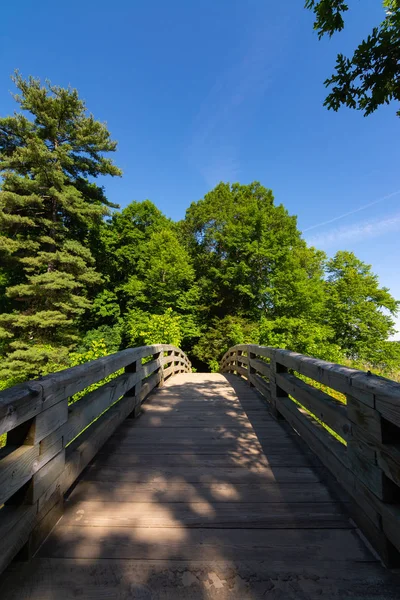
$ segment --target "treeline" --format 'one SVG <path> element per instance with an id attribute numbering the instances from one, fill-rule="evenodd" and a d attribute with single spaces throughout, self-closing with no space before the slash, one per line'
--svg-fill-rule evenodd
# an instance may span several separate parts
<path id="1" fill-rule="evenodd" d="M 275 205 L 272 191 L 255 182 L 249 185 L 221 183 L 202 199 L 190 205 L 182 222 L 171 222 L 151 201 L 133 202 L 122 210 L 108 201 L 104 188 L 96 183 L 98 176 L 121 176 L 121 172 L 107 155 L 117 149 L 106 127 L 87 114 L 86 107 L 75 90 L 60 88 L 15 74 L 14 80 L 20 93 L 16 98 L 22 111 L 0 120 L 0 169 L 2 177 L 0 196 L 0 380 L 3 387 L 130 346 L 157 343 L 172 343 L 183 347 L 197 367 L 218 370 L 218 361 L 229 346 L 238 343 L 256 343 L 287 348 L 337 362 L 350 359 L 389 373 L 400 365 L 400 344 L 389 342 L 398 303 L 380 283 L 369 267 L 349 252 L 340 252 L 329 260 L 323 252 L 307 246 L 296 226 L 296 219 L 281 205 Z"/>

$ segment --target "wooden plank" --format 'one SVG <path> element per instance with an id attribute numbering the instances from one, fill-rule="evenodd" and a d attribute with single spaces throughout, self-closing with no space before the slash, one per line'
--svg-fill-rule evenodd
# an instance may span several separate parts
<path id="1" fill-rule="evenodd" d="M 28 436 L 25 443 L 27 444 L 34 445 L 38 443 L 54 431 L 60 428 L 68 419 L 68 401 L 66 399 L 41 412 L 35 417 L 32 425 L 29 430 Z"/>
<path id="2" fill-rule="evenodd" d="M 39 449 L 38 470 L 40 469 L 53 458 L 62 451 L 63 447 L 63 442 L 62 438 L 56 439 L 53 443 L 49 444 L 43 443 L 49 438 L 45 438 L 39 445 Z"/>
<path id="3" fill-rule="evenodd" d="M 276 361 L 290 369 L 297 371 L 302 374 L 344 394 L 349 394 L 373 408 L 375 403 L 374 392 L 369 387 L 370 377 L 364 372 L 318 359 L 314 359 L 297 353 L 286 350 L 275 350 L 274 354 Z"/>
<path id="4" fill-rule="evenodd" d="M 384 472 L 396 485 L 400 487 L 400 450 L 399 446 L 394 445 L 390 444 L 386 444 L 379 447 L 377 451 L 377 463 Z"/>
<path id="5" fill-rule="evenodd" d="M 37 511 L 37 506 L 21 506 L 17 508 L 10 506 L 6 506 L 0 509 L 0 572 L 2 572 L 21 549 L 26 542 L 35 522 Z"/>
<path id="6" fill-rule="evenodd" d="M 299 467 L 322 466 L 313 453 L 303 454 L 295 451 L 287 452 L 276 452 L 267 456 L 263 454 L 250 455 L 237 453 L 230 455 L 226 454 L 204 454 L 193 452 L 180 452 L 176 454 L 161 454 L 131 453 L 127 455 L 126 451 L 115 449 L 111 455 L 104 446 L 99 452 L 96 459 L 96 464 L 112 466 L 122 464 L 127 468 L 139 465 L 159 468 L 177 466 L 206 467 L 210 468 L 221 467 L 231 468 L 236 467 L 251 467 L 264 466 L 273 468 L 278 467 Z"/>
<path id="7" fill-rule="evenodd" d="M 43 389 L 38 382 L 29 382 L 29 384 L 20 384 L 0 393 L 0 435 L 7 432 L 28 420 L 36 416 L 43 408 Z M 47 403 L 48 407 L 52 403 Z"/>
<path id="8" fill-rule="evenodd" d="M 234 368 L 236 369 L 234 370 L 242 376 L 246 378 L 248 377 L 248 372 L 247 368 L 245 368 L 237 364 Z"/>
<path id="9" fill-rule="evenodd" d="M 376 408 L 383 417 L 398 427 L 400 427 L 400 385 L 397 383 L 395 388 L 394 382 L 390 382 L 385 385 L 382 385 L 382 388 L 376 396 Z"/>
<path id="10" fill-rule="evenodd" d="M 163 414 L 149 413 L 143 409 L 142 413 L 140 427 L 144 429 L 152 429 L 159 430 L 173 426 L 176 429 L 196 428 L 217 426 L 226 427 L 248 427 L 248 420 L 245 414 L 236 416 L 230 418 L 216 413 L 214 418 L 210 415 L 206 415 L 201 411 L 195 413 L 183 415 L 182 413 L 168 414 Z M 270 415 L 259 415 L 256 412 L 256 417 L 251 416 L 252 421 L 256 418 L 259 428 L 263 426 L 268 427 L 271 419 Z"/>
<path id="11" fill-rule="evenodd" d="M 143 376 L 145 378 L 149 377 L 150 375 L 159 369 L 163 366 L 163 358 L 165 357 L 160 356 L 160 357 L 147 363 L 142 366 Z"/>
<path id="12" fill-rule="evenodd" d="M 292 427 L 298 432 L 301 437 L 316 454 L 323 464 L 326 466 L 339 482 L 345 483 L 354 479 L 347 467 L 347 456 L 345 447 L 328 434 L 328 432 L 305 412 L 298 408 L 290 398 L 281 398 L 279 404 L 279 410 Z"/>
<path id="13" fill-rule="evenodd" d="M 355 476 L 367 486 L 369 490 L 382 500 L 388 502 L 394 502 L 399 499 L 399 490 L 394 484 L 376 464 L 374 464 L 364 455 L 363 450 L 359 448 L 357 443 L 349 443 L 347 449 L 348 464 L 349 468 Z"/>
<path id="14" fill-rule="evenodd" d="M 158 371 L 152 374 L 152 375 L 142 382 L 142 385 L 140 395 L 140 402 L 143 402 L 152 390 L 160 383 L 161 379 L 161 375 Z"/>
<path id="15" fill-rule="evenodd" d="M 80 474 L 119 425 L 133 410 L 137 404 L 137 399 L 133 396 L 125 396 L 122 400 L 113 406 L 104 414 L 67 448 L 66 467 L 62 475 L 60 484 L 63 492 L 68 490 Z"/>
<path id="16" fill-rule="evenodd" d="M 249 355 L 250 353 L 267 358 L 271 358 L 275 350 L 274 348 L 270 348 L 265 346 L 261 346 L 252 344 L 239 344 L 228 350 L 224 357 L 229 357 L 232 352 L 237 352 L 239 351 L 244 352 Z"/>
<path id="17" fill-rule="evenodd" d="M 27 494 L 27 502 L 31 504 L 36 503 L 39 499 L 54 482 L 58 478 L 62 475 L 65 465 L 65 449 L 62 449 L 59 453 L 34 474 L 31 480 Z"/>
<path id="18" fill-rule="evenodd" d="M 115 502 L 138 502 L 155 503 L 160 505 L 171 502 L 176 503 L 197 503 L 205 499 L 213 503 L 227 502 L 234 503 L 287 503 L 295 501 L 297 503 L 324 502 L 333 502 L 338 498 L 342 499 L 344 494 L 335 496 L 321 483 L 289 483 L 271 484 L 237 483 L 234 487 L 230 484 L 210 482 L 202 484 L 178 483 L 170 481 L 151 483 L 132 483 L 126 482 L 118 486 L 110 486 L 109 482 L 82 480 L 73 490 L 69 497 L 68 502 L 90 501 Z M 260 507 L 260 512 L 268 511 L 268 507 Z"/>
<path id="19" fill-rule="evenodd" d="M 32 564 L 14 565 L 9 569 L 6 580 L 1 588 L 2 600 L 51 600 L 55 599 L 74 600 L 84 593 L 88 600 L 105 600 L 117 592 L 120 600 L 127 600 L 134 590 L 136 598 L 144 600 L 216 600 L 219 595 L 220 600 L 268 599 L 285 598 L 307 600 L 329 599 L 338 598 L 342 591 L 351 599 L 392 600 L 398 598 L 398 578 L 386 570 L 378 563 L 335 559 L 329 560 L 329 570 L 326 566 L 326 559 L 319 560 L 316 554 L 309 561 L 306 553 L 299 552 L 298 559 L 289 563 L 284 560 L 257 560 L 256 555 L 249 561 L 200 561 L 163 559 L 159 560 L 121 560 L 117 562 L 112 559 L 92 560 L 89 569 L 87 559 L 36 558 Z"/>
<path id="20" fill-rule="evenodd" d="M 164 370 L 163 376 L 164 374 L 164 380 L 173 375 L 175 371 L 175 367 L 173 366 L 170 367 Z"/>
<path id="21" fill-rule="evenodd" d="M 294 528 L 305 529 L 353 528 L 343 511 L 341 505 L 329 502 L 297 503 L 283 504 L 279 502 L 265 505 L 265 511 L 260 503 L 243 503 L 233 504 L 224 502 L 212 504 L 208 501 L 188 505 L 184 502 L 174 503 L 162 506 L 155 504 L 124 502 L 85 501 L 77 502 L 69 501 L 63 517 L 63 526 L 76 525 L 83 527 L 107 527 L 111 530 L 115 527 L 141 527 L 174 528 L 178 527 L 197 528 L 229 529 L 233 528 L 280 529 Z"/>
<path id="22" fill-rule="evenodd" d="M 192 452 L 205 455 L 210 454 L 218 454 L 223 455 L 228 454 L 240 456 L 245 455 L 248 457 L 255 456 L 259 456 L 263 450 L 268 454 L 272 453 L 283 452 L 293 453 L 296 448 L 292 442 L 273 443 L 269 444 L 263 442 L 263 446 L 253 443 L 250 448 L 245 444 L 232 444 L 221 442 L 211 443 L 178 443 L 174 444 L 162 443 L 154 447 L 154 444 L 134 443 L 129 443 L 123 442 L 119 443 L 117 439 L 113 439 L 108 442 L 106 449 L 111 452 L 117 449 L 121 452 L 127 452 L 144 453 L 158 455 L 179 454 L 183 452 Z"/>
<path id="23" fill-rule="evenodd" d="M 29 481 L 38 468 L 39 450 L 39 445 L 34 446 L 26 445 L 13 449 L 6 446 L 0 453 L 5 457 L 0 459 L 0 506 L 4 503 L 25 484 Z"/>
<path id="24" fill-rule="evenodd" d="M 102 558 L 125 559 L 143 559 L 144 544 L 147 558 L 152 560 L 169 559 L 214 560 L 254 559 L 255 552 L 259 559 L 295 562 L 306 549 L 309 560 L 364 560 L 375 562 L 375 558 L 366 551 L 362 543 L 353 530 L 320 530 L 316 529 L 294 530 L 270 530 L 267 535 L 265 530 L 227 529 L 204 530 L 200 529 L 191 530 L 189 536 L 185 527 L 167 528 L 113 528 L 111 536 L 108 527 L 99 527 L 85 528 L 85 537 L 80 526 L 65 526 L 59 525 L 39 551 L 39 556 L 46 557 L 83 558 L 93 560 Z"/>
<path id="25" fill-rule="evenodd" d="M 359 452 L 363 454 L 365 458 L 373 464 L 377 464 L 377 453 L 376 442 L 372 441 L 365 435 L 365 431 L 353 424 L 352 427 L 352 434 L 351 439 L 348 440 L 348 444 L 354 445 L 358 448 Z"/>
<path id="26" fill-rule="evenodd" d="M 241 426 L 235 423 L 230 426 L 228 422 L 224 427 L 213 426 L 205 427 L 193 427 L 188 425 L 186 428 L 174 428 L 172 419 L 169 427 L 158 428 L 154 427 L 122 427 L 115 436 L 119 435 L 121 440 L 131 441 L 143 441 L 158 442 L 167 441 L 178 442 L 186 440 L 199 441 L 204 440 L 247 441 L 250 443 L 253 441 L 269 441 L 278 443 L 284 441 L 288 442 L 296 438 L 295 432 L 291 430 L 286 431 L 282 428 L 272 426 L 268 423 L 263 423 L 260 425 L 254 424 L 254 428 L 244 424 Z"/>
<path id="27" fill-rule="evenodd" d="M 189 441 L 190 442 L 203 440 L 207 442 L 219 441 L 246 442 L 252 443 L 259 440 L 252 427 L 201 427 L 193 428 L 188 425 L 185 429 L 176 430 L 173 426 L 163 428 L 161 431 L 156 428 L 152 428 L 130 427 L 124 427 L 115 434 L 119 440 L 133 443 L 138 442 L 158 443 L 169 442 L 173 443 Z M 275 435 L 277 441 L 285 439 L 288 440 L 290 436 L 287 436 L 284 431 L 277 429 L 273 430 L 267 427 L 267 435 L 271 440 Z"/>
<path id="28" fill-rule="evenodd" d="M 349 513 L 360 528 L 364 535 L 373 547 L 379 554 L 385 565 L 390 568 L 395 568 L 400 566 L 398 553 L 385 534 L 382 529 L 380 520 L 377 526 L 361 508 L 356 502 L 348 504 Z"/>
<path id="29" fill-rule="evenodd" d="M 314 468 L 300 467 L 265 468 L 259 467 L 214 468 L 211 470 L 207 468 L 186 466 L 182 467 L 171 467 L 149 468 L 140 466 L 128 470 L 123 466 L 104 467 L 97 465 L 90 465 L 85 476 L 86 481 L 133 482 L 150 483 L 172 479 L 177 482 L 196 483 L 205 483 L 217 481 L 221 483 L 245 483 L 250 482 L 255 483 L 282 482 L 286 483 L 307 482 L 317 482 L 322 479 L 319 470 Z"/>
<path id="30" fill-rule="evenodd" d="M 65 445 L 71 442 L 77 436 L 102 413 L 134 386 L 141 378 L 141 372 L 137 373 L 125 373 L 110 381 L 106 384 L 89 393 L 77 402 L 70 406 L 69 411 L 69 417 L 67 422 L 61 430 Z"/>
<path id="31" fill-rule="evenodd" d="M 38 549 L 60 519 L 63 514 L 63 501 L 61 497 L 59 501 L 53 504 L 50 509 L 45 511 L 45 514 L 38 514 L 35 520 L 35 524 L 29 536 L 26 549 L 27 559 L 31 560 Z"/>
<path id="32" fill-rule="evenodd" d="M 0 392 L 0 434 L 6 432 L 50 407 L 84 389 L 89 385 L 98 381 L 141 358 L 152 355 L 160 351 L 179 350 L 171 345 L 153 345 L 129 349 L 76 366 L 44 377 L 37 381 L 31 381 Z"/>
<path id="33" fill-rule="evenodd" d="M 276 382 L 285 392 L 293 397 L 318 418 L 341 436 L 346 439 L 350 431 L 350 426 L 349 419 L 346 412 L 346 406 L 341 403 L 322 391 L 317 389 L 296 377 L 288 373 L 276 373 Z"/>
<path id="34" fill-rule="evenodd" d="M 311 429 L 310 424 L 306 425 L 306 420 L 301 420 L 293 416 L 294 410 L 288 403 L 290 400 L 282 407 L 282 412 L 287 420 L 291 420 L 294 426 L 299 432 L 303 438 L 317 454 L 320 459 L 328 468 L 349 493 L 365 513 L 366 517 L 372 522 L 376 521 L 378 528 L 381 521 L 380 515 L 387 514 L 390 522 L 390 513 L 388 510 L 389 505 L 382 502 L 360 482 L 346 466 L 344 456 L 339 459 L 340 452 L 340 448 L 329 449 L 324 438 L 315 435 L 315 431 Z M 385 533 L 394 545 L 399 544 L 397 547 L 400 548 L 400 532 L 397 538 L 396 520 L 391 522 L 391 526 Z M 372 535 L 372 529 L 369 530 L 369 539 L 373 540 L 376 536 Z M 380 541 L 380 546 L 384 542 Z M 332 437 L 331 442 L 334 441 Z"/>
<path id="35" fill-rule="evenodd" d="M 352 443 L 358 445 L 363 456 L 372 463 L 378 465 L 384 472 L 396 485 L 400 487 L 400 449 L 398 445 L 394 444 L 383 443 L 368 436 L 368 432 L 360 427 L 353 425 L 352 429 L 353 433 L 353 439 Z"/>
<path id="36" fill-rule="evenodd" d="M 362 429 L 371 437 L 381 442 L 383 441 L 382 434 L 381 416 L 378 411 L 362 403 L 352 396 L 348 395 L 347 398 L 347 413 L 350 421 Z"/>
<path id="37" fill-rule="evenodd" d="M 270 364 L 260 359 L 250 359 L 250 367 L 254 369 L 259 373 L 264 376 L 269 377 L 270 375 Z"/>
<path id="38" fill-rule="evenodd" d="M 268 400 L 270 399 L 270 387 L 268 383 L 258 375 L 256 374 L 249 374 L 249 380 L 260 393 L 262 395 Z"/>

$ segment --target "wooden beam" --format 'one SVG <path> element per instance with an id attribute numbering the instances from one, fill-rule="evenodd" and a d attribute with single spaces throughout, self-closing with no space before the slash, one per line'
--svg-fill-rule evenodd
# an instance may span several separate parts
<path id="1" fill-rule="evenodd" d="M 15 449 L 7 446 L 1 451 L 0 470 L 0 506 L 3 504 L 24 485 L 30 480 L 33 474 L 37 471 L 39 463 L 39 445 L 34 446 L 26 445 Z"/>
<path id="2" fill-rule="evenodd" d="M 319 419 L 346 440 L 350 431 L 350 424 L 345 405 L 332 397 L 308 384 L 292 374 L 286 373 L 276 373 L 276 383 L 288 394 L 292 396 Z"/>

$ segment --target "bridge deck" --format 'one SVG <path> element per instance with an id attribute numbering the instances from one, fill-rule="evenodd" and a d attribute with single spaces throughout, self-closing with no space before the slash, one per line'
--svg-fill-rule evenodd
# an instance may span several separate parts
<path id="1" fill-rule="evenodd" d="M 12 563 L 0 588 L 1 600 L 110 599 L 236 599 L 275 598 L 295 599 L 334 598 L 400 598 L 393 577 L 367 548 L 346 513 L 345 499 L 339 490 L 328 490 L 324 482 L 324 471 L 314 456 L 307 452 L 294 432 L 274 420 L 257 394 L 235 377 L 215 374 L 187 374 L 176 376 L 149 398 L 139 419 L 125 421 L 97 455 L 67 499 L 64 515 L 31 563 Z"/>

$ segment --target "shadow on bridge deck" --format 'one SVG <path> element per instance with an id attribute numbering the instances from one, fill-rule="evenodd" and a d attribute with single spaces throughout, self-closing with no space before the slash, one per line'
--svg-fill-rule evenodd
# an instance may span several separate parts
<path id="1" fill-rule="evenodd" d="M 1 600 L 139 599 L 144 600 L 269 599 L 302 600 L 343 598 L 380 600 L 400 598 L 397 578 L 384 569 L 364 544 L 357 530 L 346 514 L 344 498 L 339 489 L 328 489 L 324 482 L 324 470 L 291 429 L 273 419 L 258 394 L 237 377 L 209 374 L 177 375 L 148 398 L 138 420 L 127 419 L 105 445 L 83 474 L 66 501 L 65 514 L 30 564 L 13 562 L 0 582 Z"/>

